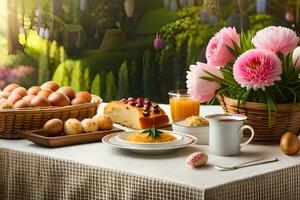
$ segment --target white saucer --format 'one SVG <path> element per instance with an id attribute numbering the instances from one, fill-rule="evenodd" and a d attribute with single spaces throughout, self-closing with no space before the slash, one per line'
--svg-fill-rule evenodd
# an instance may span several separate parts
<path id="1" fill-rule="evenodd" d="M 174 143 L 168 143 L 173 145 L 154 146 L 150 145 L 149 147 L 148 143 L 146 146 L 136 146 L 131 144 L 133 143 L 129 142 L 124 142 L 117 139 L 117 135 L 121 134 L 119 133 L 115 133 L 106 136 L 102 138 L 102 142 L 107 145 L 117 148 L 122 149 L 126 149 L 134 152 L 141 153 L 147 153 L 151 154 L 156 153 L 161 153 L 170 151 L 176 149 L 182 148 L 193 145 L 197 142 L 197 138 L 193 136 L 187 134 L 177 133 L 175 134 L 182 137 L 182 139 Z"/>
<path id="2" fill-rule="evenodd" d="M 135 142 L 131 142 L 126 140 L 127 136 L 132 133 L 140 132 L 142 131 L 132 131 L 130 132 L 122 132 L 120 133 L 116 136 L 117 140 L 123 143 L 126 143 L 126 145 L 129 145 L 133 147 L 143 147 L 141 148 L 147 147 L 151 148 L 156 147 L 156 148 L 167 147 L 171 147 L 175 145 L 176 143 L 180 142 L 183 138 L 183 136 L 182 135 L 173 133 L 169 131 L 163 131 L 161 132 L 166 132 L 176 137 L 176 140 L 166 142 L 158 143 L 153 143 Z"/>

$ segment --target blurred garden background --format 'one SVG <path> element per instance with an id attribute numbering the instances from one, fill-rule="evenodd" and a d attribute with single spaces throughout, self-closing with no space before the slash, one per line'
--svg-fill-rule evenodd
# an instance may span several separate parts
<path id="1" fill-rule="evenodd" d="M 196 61 L 205 61 L 205 47 L 210 38 L 221 28 L 225 26 L 235 26 L 238 31 L 255 31 L 270 25 L 282 25 L 300 32 L 300 0 L 0 0 L 0 90 L 8 83 L 18 83 L 26 87 L 42 83 L 49 80 L 54 80 L 63 85 L 70 85 L 77 90 L 87 90 L 102 97 L 105 101 L 130 96 L 145 96 L 159 102 L 168 102 L 167 92 L 171 90 L 185 88 L 186 70 Z"/>

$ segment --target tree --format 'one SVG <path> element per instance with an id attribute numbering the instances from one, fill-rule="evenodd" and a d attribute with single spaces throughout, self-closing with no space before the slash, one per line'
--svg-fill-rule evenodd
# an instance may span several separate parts
<path id="1" fill-rule="evenodd" d="M 9 54 L 13 54 L 17 52 L 20 46 L 19 47 L 18 38 L 18 29 L 17 10 L 17 0 L 7 0 L 7 14 L 8 28 L 8 32 L 7 36 L 8 40 L 8 52 Z"/>

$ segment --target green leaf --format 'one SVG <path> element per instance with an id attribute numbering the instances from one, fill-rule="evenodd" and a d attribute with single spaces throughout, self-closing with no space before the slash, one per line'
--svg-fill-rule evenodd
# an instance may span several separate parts
<path id="1" fill-rule="evenodd" d="M 276 113 L 276 107 L 273 100 L 270 96 L 267 95 L 267 101 L 269 113 L 269 126 L 271 127 L 275 122 L 275 116 L 274 116 Z"/>
<path id="2" fill-rule="evenodd" d="M 141 134 L 147 134 L 153 139 L 157 138 L 155 137 L 160 137 L 160 135 L 162 132 L 156 129 L 151 128 L 153 129 L 148 129 L 141 132 Z"/>
<path id="3" fill-rule="evenodd" d="M 296 104 L 297 100 L 297 96 L 296 92 L 292 89 L 288 87 L 285 86 L 281 86 L 284 88 L 288 90 L 292 93 L 293 97 L 293 104 Z"/>

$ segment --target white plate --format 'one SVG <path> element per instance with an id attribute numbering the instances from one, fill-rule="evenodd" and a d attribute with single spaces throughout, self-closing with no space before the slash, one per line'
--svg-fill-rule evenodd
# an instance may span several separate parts
<path id="1" fill-rule="evenodd" d="M 175 134 L 169 131 L 163 131 L 161 132 L 166 132 L 176 137 L 176 140 L 166 142 L 158 143 L 153 143 L 135 142 L 131 142 L 126 140 L 127 136 L 132 133 L 141 132 L 143 131 L 132 131 L 130 132 L 122 132 L 120 133 L 116 136 L 117 140 L 123 143 L 127 143 L 125 144 L 128 145 L 138 147 L 143 147 L 141 148 L 147 147 L 151 148 L 154 147 L 158 148 L 159 147 L 171 147 L 175 144 L 181 141 L 183 137 L 179 134 Z"/>
<path id="2" fill-rule="evenodd" d="M 126 149 L 134 152 L 141 153 L 151 153 L 149 154 L 167 152 L 172 150 L 182 148 L 193 145 L 197 142 L 197 138 L 193 136 L 185 134 L 177 133 L 175 134 L 182 136 L 182 139 L 171 146 L 159 146 L 161 147 L 149 146 L 133 146 L 130 144 L 121 141 L 117 139 L 117 135 L 120 133 L 115 133 L 106 136 L 102 138 L 102 142 L 107 145 L 117 148 L 122 149 Z"/>

